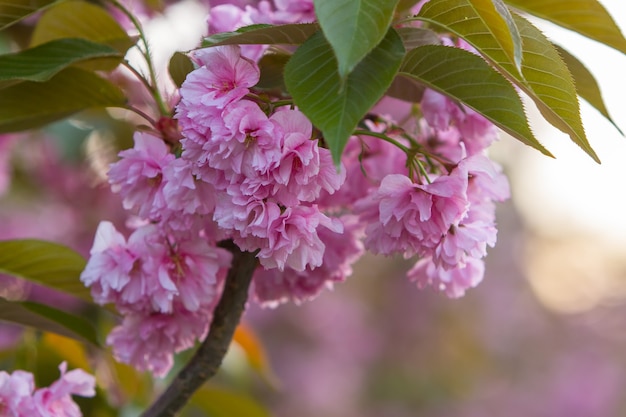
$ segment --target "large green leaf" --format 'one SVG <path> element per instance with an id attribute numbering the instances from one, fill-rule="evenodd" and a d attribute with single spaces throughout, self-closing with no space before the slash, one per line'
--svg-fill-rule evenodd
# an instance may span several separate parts
<path id="1" fill-rule="evenodd" d="M 135 43 L 111 15 L 103 8 L 93 4 L 82 1 L 66 1 L 56 5 L 45 12 L 40 19 L 31 38 L 31 46 L 39 45 L 54 40 L 62 38 L 80 38 L 111 46 L 123 54 Z"/>
<path id="2" fill-rule="evenodd" d="M 80 275 L 86 264 L 85 259 L 79 254 L 67 247 L 56 243 L 30 239 L 0 241 L 0 272 L 15 276 L 73 295 L 89 302 L 93 302 L 89 291 L 79 279 Z"/>
<path id="3" fill-rule="evenodd" d="M 0 298 L 0 320 L 35 328 L 44 331 L 55 333 L 75 339 L 84 342 L 88 342 L 96 346 L 101 346 L 98 340 L 96 332 L 93 326 L 81 317 L 42 304 L 31 302 L 13 302 Z"/>
<path id="4" fill-rule="evenodd" d="M 584 99 L 597 110 L 623 135 L 621 130 L 610 116 L 603 99 L 600 89 L 596 80 L 592 73 L 586 68 L 584 64 L 566 50 L 556 45 L 555 46 L 568 67 L 574 79 L 578 95 Z"/>
<path id="5" fill-rule="evenodd" d="M 484 116 L 505 131 L 524 143 L 537 149 L 548 156 L 552 156 L 536 139 L 529 128 L 521 100 L 514 88 L 505 78 L 480 57 L 462 49 L 444 46 L 432 45 L 427 45 L 414 49 L 408 53 L 400 69 L 400 74 L 412 78 L 461 102 Z"/>
<path id="6" fill-rule="evenodd" d="M 285 83 L 296 104 L 309 118 L 315 126 L 321 130 L 337 165 L 347 141 L 360 120 L 383 95 L 392 82 L 402 61 L 405 52 L 401 39 L 394 30 L 390 29 L 387 35 L 379 45 L 358 64 L 342 84 L 332 48 L 320 31 L 297 50 L 285 67 Z"/>
<path id="7" fill-rule="evenodd" d="M 580 116 L 579 105 L 573 80 L 567 67 L 550 41 L 537 29 L 525 19 L 514 14 L 513 19 L 522 39 L 522 72 L 520 73 L 500 43 L 483 23 L 473 7 L 469 6 L 469 0 L 439 0 L 426 3 L 417 18 L 436 24 L 465 39 L 510 80 L 514 83 L 533 100 L 546 120 L 565 133 L 597 162 L 600 162 L 587 140 Z M 462 9 L 461 14 L 455 12 Z M 452 9 L 447 11 L 446 6 Z M 470 20 L 471 24 L 465 22 Z"/>
<path id="8" fill-rule="evenodd" d="M 515 20 L 523 40 L 523 58 L 522 73 L 526 82 L 516 84 L 531 97 L 546 120 L 563 132 L 568 134 L 574 143 L 578 145 L 597 162 L 601 162 L 588 142 L 580 115 L 580 109 L 575 86 L 571 74 L 554 46 L 541 32 L 525 19 L 515 14 Z"/>
<path id="9" fill-rule="evenodd" d="M 269 417 L 270 413 L 252 398 L 243 394 L 214 387 L 203 387 L 196 392 L 190 400 L 190 404 L 200 409 L 205 415 L 213 417 Z"/>
<path id="10" fill-rule="evenodd" d="M 1 90 L 0 99 L 0 133 L 17 131 L 40 127 L 48 123 L 64 118 L 87 108 L 102 107 L 123 107 L 126 103 L 126 97 L 120 89 L 108 81 L 88 71 L 70 67 L 60 72 L 46 82 L 36 82 L 26 81 Z"/>
<path id="11" fill-rule="evenodd" d="M 111 57 L 116 57 L 120 60 L 124 57 L 117 51 L 109 46 L 82 39 L 65 38 L 56 40 L 12 54 L 0 55 L 0 88 L 12 82 L 25 81 L 47 81 L 54 75 L 65 68 L 76 63 L 96 58 Z"/>
<path id="12" fill-rule="evenodd" d="M 39 11 L 53 4 L 60 0 L 0 0 L 0 31 Z"/>
<path id="13" fill-rule="evenodd" d="M 275 26 L 267 24 L 246 26 L 232 32 L 228 32 L 218 33 L 205 38 L 202 43 L 202 47 L 207 47 L 232 44 L 302 44 L 320 28 L 317 23 L 309 23 L 307 24 L 295 24 L 279 25 Z"/>
<path id="14" fill-rule="evenodd" d="M 338 62 L 338 72 L 343 81 L 360 61 L 378 45 L 385 36 L 391 23 L 397 0 L 314 0 L 315 12 L 325 37 L 332 47 Z"/>
<path id="15" fill-rule="evenodd" d="M 417 19 L 438 25 L 462 37 L 479 50 L 494 48 L 509 62 L 513 64 L 518 75 L 521 71 L 522 49 L 521 37 L 518 31 L 513 18 L 505 5 L 499 0 L 439 0 L 425 3 L 419 12 Z"/>
<path id="16" fill-rule="evenodd" d="M 614 48 L 626 54 L 626 40 L 613 19 L 603 6 L 597 0 L 504 0 L 509 4 L 519 9 L 569 29 Z"/>

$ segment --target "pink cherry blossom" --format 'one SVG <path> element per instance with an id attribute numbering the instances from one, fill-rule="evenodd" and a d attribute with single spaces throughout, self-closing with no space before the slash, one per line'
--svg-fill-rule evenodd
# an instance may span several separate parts
<path id="1" fill-rule="evenodd" d="M 239 100 L 248 94 L 250 88 L 258 82 L 260 74 L 258 68 L 254 62 L 241 56 L 240 47 L 235 45 L 228 45 L 197 50 L 193 56 L 202 66 L 190 73 L 180 89 L 181 97 L 195 101 L 200 105 L 222 109 L 231 103 Z"/>
<path id="2" fill-rule="evenodd" d="M 465 264 L 450 269 L 446 269 L 433 263 L 431 257 L 427 257 L 419 260 L 413 268 L 409 271 L 407 275 L 410 280 L 417 283 L 419 288 L 423 288 L 431 286 L 440 291 L 444 292 L 449 298 L 458 298 L 464 295 L 466 290 L 477 286 L 483 279 L 485 267 L 482 259 L 468 258 Z"/>
<path id="3" fill-rule="evenodd" d="M 378 190 L 355 204 L 355 209 L 361 216 L 362 221 L 367 222 L 365 246 L 374 252 L 388 255 L 397 252 L 410 256 L 417 254 L 427 254 L 447 232 L 453 224 L 457 224 L 466 214 L 469 204 L 466 197 L 467 177 L 461 170 L 455 169 L 451 174 L 437 177 L 432 183 L 423 185 L 412 183 L 408 177 L 396 174 L 385 177 Z"/>
<path id="4" fill-rule="evenodd" d="M 77 395 L 85 397 L 93 397 L 95 393 L 95 378 L 81 369 L 76 369 L 66 373 L 67 365 L 64 361 L 59 367 L 62 376 L 49 387 L 41 388 L 35 390 L 34 379 L 31 373 L 19 370 L 9 374 L 4 371 L 0 371 L 0 415 L 10 417 L 81 417 L 82 414 L 77 404 L 72 400 L 71 395 Z"/>
<path id="5" fill-rule="evenodd" d="M 282 154 L 278 167 L 271 172 L 275 184 L 273 194 L 283 205 L 288 206 L 296 205 L 301 201 L 313 202 L 324 188 L 329 194 L 339 189 L 345 178 L 345 168 L 338 172 L 333 163 L 330 151 L 319 147 L 317 140 L 311 140 L 312 126 L 309 120 L 300 112 L 296 110 L 289 110 L 276 113 L 269 119 L 279 127 L 283 134 L 282 147 Z"/>
<path id="6" fill-rule="evenodd" d="M 173 364 L 173 354 L 192 347 L 196 340 L 202 340 L 206 335 L 211 315 L 211 310 L 203 309 L 193 312 L 178 307 L 170 314 L 154 313 L 145 315 L 140 313 L 126 315 L 121 325 L 115 327 L 107 337 L 107 343 L 113 347 L 114 356 L 118 361 L 129 364 L 141 371 L 149 371 L 158 377 L 163 377 L 168 373 Z"/>
<path id="7" fill-rule="evenodd" d="M 307 206 L 287 207 L 278 218 L 269 223 L 267 238 L 259 242 L 255 240 L 254 245 L 259 244 L 260 250 L 258 256 L 261 264 L 267 268 L 277 268 L 282 269 L 289 267 L 297 271 L 302 271 L 308 267 L 313 268 L 321 266 L 325 247 L 317 232 L 318 227 L 324 227 L 339 233 L 344 229 L 341 222 L 332 220 L 320 212 L 317 205 Z M 235 242 L 242 248 L 250 246 L 249 242 L 237 238 Z"/>
<path id="8" fill-rule="evenodd" d="M 119 192 L 123 199 L 124 208 L 128 210 L 133 209 L 137 210 L 139 216 L 145 218 L 158 217 L 159 209 L 166 205 L 163 193 L 163 168 L 176 158 L 171 152 L 162 139 L 145 132 L 137 132 L 134 136 L 135 146 L 118 154 L 122 158 L 117 162 L 111 165 L 108 175 L 113 191 Z"/>
<path id="9" fill-rule="evenodd" d="M 77 404 L 72 400 L 71 395 L 77 395 L 85 397 L 93 397 L 95 394 L 95 378 L 79 368 L 66 373 L 67 364 L 64 361 L 59 367 L 62 376 L 49 387 L 38 389 L 34 394 L 32 403 L 28 409 L 35 415 L 45 417 L 80 417 L 82 414 Z"/>
<path id="10" fill-rule="evenodd" d="M 122 290 L 129 283 L 138 258 L 136 254 L 129 250 L 126 240 L 123 235 L 116 230 L 112 223 L 103 220 L 98 226 L 88 262 L 84 270 L 81 274 L 80 279 L 87 287 L 91 287 L 91 295 L 98 304 L 105 304 L 116 300 L 116 293 Z"/>
<path id="11" fill-rule="evenodd" d="M 26 417 L 26 414 L 20 413 L 19 410 L 21 402 L 29 402 L 35 387 L 34 382 L 34 378 L 32 374 L 28 372 L 17 370 L 10 374 L 4 371 L 0 371 L 0 415 L 11 417 Z"/>
<path id="12" fill-rule="evenodd" d="M 342 233 L 323 227 L 318 229 L 318 236 L 325 246 L 322 264 L 316 268 L 308 268 L 300 272 L 288 267 L 282 271 L 278 268 L 268 269 L 258 267 L 253 279 L 255 298 L 263 305 L 272 307 L 289 300 L 299 303 L 313 299 L 324 288 L 332 288 L 333 283 L 343 281 L 352 274 L 352 264 L 358 260 L 364 251 L 360 238 L 362 234 L 362 227 L 355 215 L 346 215 L 334 221 L 340 221 L 344 227 Z"/>

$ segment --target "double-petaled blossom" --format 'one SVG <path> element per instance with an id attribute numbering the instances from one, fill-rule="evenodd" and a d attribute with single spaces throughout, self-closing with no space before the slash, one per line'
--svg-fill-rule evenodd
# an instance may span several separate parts
<path id="1" fill-rule="evenodd" d="M 101 304 L 114 303 L 121 312 L 148 312 L 171 313 L 174 303 L 179 303 L 191 311 L 196 311 L 203 305 L 211 305 L 217 297 L 220 282 L 230 264 L 230 253 L 211 244 L 205 238 L 188 234 L 179 235 L 169 234 L 152 224 L 143 226 L 134 231 L 126 243 L 122 237 L 109 222 L 103 222 L 99 227 L 91 258 L 81 278 L 85 285 L 90 286 L 94 299 Z M 110 274 L 111 266 L 116 273 Z"/>
<path id="2" fill-rule="evenodd" d="M 121 362 L 130 364 L 139 370 L 152 372 L 155 376 L 164 377 L 173 365 L 173 354 L 192 347 L 197 340 L 202 340 L 206 335 L 212 312 L 212 307 L 191 311 L 177 304 L 170 313 L 130 313 L 125 315 L 122 324 L 114 328 L 107 338 L 107 343 L 113 347 L 113 352 L 116 359 Z"/>
<path id="3" fill-rule="evenodd" d="M 362 220 L 367 223 L 365 245 L 370 251 L 387 255 L 395 253 L 402 253 L 406 256 L 412 256 L 416 254 L 427 255 L 453 225 L 458 223 L 466 214 L 469 206 L 467 198 L 467 174 L 456 168 L 448 175 L 441 175 L 428 184 L 416 184 L 404 175 L 395 174 L 385 177 L 377 190 L 355 204 L 355 208 Z"/>
<path id="4" fill-rule="evenodd" d="M 134 147 L 119 153 L 121 160 L 111 165 L 108 176 L 112 189 L 122 195 L 124 208 L 130 210 L 137 210 L 137 214 L 146 219 L 159 217 L 159 210 L 166 206 L 166 202 L 163 192 L 164 183 L 163 178 L 163 169 L 175 158 L 166 144 L 159 138 L 148 133 L 138 132 L 134 135 Z"/>
<path id="5" fill-rule="evenodd" d="M 0 415 L 8 417 L 81 417 L 82 414 L 78 406 L 72 399 L 72 395 L 91 397 L 95 396 L 95 378 L 83 370 L 77 369 L 67 372 L 67 366 L 64 361 L 59 367 L 61 374 L 60 378 L 47 387 L 35 389 L 34 379 L 31 373 L 19 370 L 9 374 L 4 371 L 0 371 Z"/>
<path id="6" fill-rule="evenodd" d="M 323 288 L 332 288 L 333 283 L 343 281 L 352 274 L 352 264 L 360 258 L 364 251 L 363 245 L 361 241 L 362 233 L 362 226 L 354 215 L 345 215 L 335 220 L 342 223 L 343 231 L 339 233 L 325 227 L 318 229 L 318 236 L 325 246 L 322 263 L 319 267 L 313 268 L 309 267 L 300 272 L 288 267 L 281 270 L 277 268 L 267 269 L 261 266 L 255 271 L 254 280 L 254 292 L 256 300 L 265 306 L 276 306 L 281 303 L 290 300 L 299 303 L 313 299 Z"/>

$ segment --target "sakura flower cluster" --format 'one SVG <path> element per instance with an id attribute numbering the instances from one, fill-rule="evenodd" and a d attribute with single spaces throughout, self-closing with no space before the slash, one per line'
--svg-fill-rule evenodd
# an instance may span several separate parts
<path id="1" fill-rule="evenodd" d="M 59 367 L 61 374 L 60 378 L 47 387 L 35 389 L 34 377 L 31 373 L 19 370 L 9 373 L 0 370 L 0 415 L 8 417 L 78 417 L 83 416 L 78 406 L 72 399 L 72 395 L 91 397 L 95 396 L 95 378 L 81 369 L 77 369 L 67 372 L 67 365 L 64 361 Z"/>
<path id="2" fill-rule="evenodd" d="M 302 302 L 346 279 L 365 250 L 385 255 L 400 254 L 417 259 L 407 276 L 421 287 L 432 286 L 455 298 L 482 281 L 487 246 L 496 244 L 495 202 L 508 198 L 508 185 L 498 166 L 486 157 L 485 148 L 497 137 L 494 126 L 475 112 L 427 89 L 420 104 L 422 118 L 403 114 L 409 104 L 384 98 L 364 121 L 367 130 L 349 140 L 338 168 L 319 133 L 293 103 L 262 94 L 255 88 L 261 75 L 257 61 L 264 52 L 264 47 L 228 45 L 198 50 L 191 55 L 196 66 L 183 83 L 175 113 L 182 138 L 179 143 L 150 132 L 136 132 L 133 148 L 119 152 L 120 160 L 111 165 L 108 176 L 112 189 L 121 195 L 124 207 L 135 215 L 128 238 L 108 222 L 100 223 L 87 267 L 81 277 L 98 303 L 113 303 L 124 319 L 107 337 L 117 359 L 162 377 L 171 369 L 174 353 L 188 348 L 206 335 L 232 256 L 217 243 L 230 239 L 242 250 L 256 253 L 259 263 L 253 278 L 253 297 L 261 304 L 272 307 L 286 301 Z M 253 6 L 220 5 L 211 9 L 211 31 L 231 30 L 248 23 L 305 21 L 313 18 L 311 2 L 275 1 L 275 10 L 264 0 Z"/>

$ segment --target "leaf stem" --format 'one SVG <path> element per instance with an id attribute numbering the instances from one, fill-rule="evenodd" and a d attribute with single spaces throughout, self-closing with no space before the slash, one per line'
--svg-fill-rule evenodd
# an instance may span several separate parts
<path id="1" fill-rule="evenodd" d="M 179 373 L 163 393 L 140 417 L 172 417 L 182 408 L 197 389 L 217 372 L 227 351 L 244 310 L 249 286 L 255 269 L 257 265 L 256 253 L 243 252 L 231 241 L 222 241 L 219 246 L 228 250 L 233 254 L 232 266 L 227 275 L 223 293 L 215 310 L 208 335 L 189 362 Z"/>
<path id="2" fill-rule="evenodd" d="M 370 136 L 382 139 L 387 142 L 392 144 L 400 149 L 408 155 L 410 151 L 410 149 L 404 145 L 392 138 L 384 134 L 370 131 L 362 130 L 355 130 L 352 134 L 357 135 Z"/>
<path id="3" fill-rule="evenodd" d="M 157 105 L 162 116 L 170 116 L 170 111 L 167 107 L 163 98 L 157 86 L 157 79 L 148 41 L 142 26 L 138 19 L 127 9 L 120 3 L 116 0 L 108 0 L 112 5 L 118 9 L 130 20 L 137 30 L 140 38 L 144 46 L 143 50 L 140 49 L 148 68 L 150 83 L 140 73 L 136 71 L 132 71 L 143 80 L 145 85 L 148 87 Z M 129 64 L 127 67 L 132 68 Z"/>

